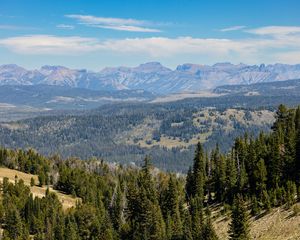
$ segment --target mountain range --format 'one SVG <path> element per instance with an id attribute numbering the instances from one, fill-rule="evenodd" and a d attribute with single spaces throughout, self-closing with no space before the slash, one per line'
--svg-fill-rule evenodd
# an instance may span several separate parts
<path id="1" fill-rule="evenodd" d="M 117 67 L 105 68 L 100 71 L 90 71 L 83 69 L 71 69 L 61 66 L 44 66 L 39 69 L 29 70 L 14 64 L 0 65 L 0 85 L 46 85 L 65 86 L 75 88 L 83 88 L 95 90 L 109 91 L 120 90 L 133 90 L 142 89 L 146 91 L 161 94 L 166 94 L 190 91 L 197 91 L 214 88 L 223 85 L 250 84 L 264 82 L 280 81 L 284 80 L 300 78 L 300 64 L 294 65 L 281 64 L 265 65 L 254 65 L 223 63 L 217 63 L 212 66 L 186 63 L 178 66 L 175 70 L 165 67 L 157 62 L 150 62 L 134 67 Z"/>

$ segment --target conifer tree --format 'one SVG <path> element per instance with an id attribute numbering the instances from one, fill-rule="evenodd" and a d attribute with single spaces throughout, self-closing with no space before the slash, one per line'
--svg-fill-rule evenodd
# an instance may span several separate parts
<path id="1" fill-rule="evenodd" d="M 259 198 L 261 200 L 263 196 L 263 191 L 266 190 L 267 171 L 267 170 L 263 159 L 260 159 L 258 163 L 256 164 L 256 168 L 254 172 L 254 175 L 256 184 L 256 188 L 257 194 L 256 194 Z"/>
<path id="2" fill-rule="evenodd" d="M 179 208 L 179 202 L 177 189 L 175 180 L 173 176 L 171 175 L 168 183 L 168 187 L 167 192 L 165 198 L 165 202 L 164 204 L 166 209 L 167 221 L 166 226 L 167 224 L 167 228 L 169 228 L 172 233 L 168 235 L 172 235 L 170 239 L 180 239 L 182 235 L 182 225 Z"/>
<path id="3" fill-rule="evenodd" d="M 248 216 L 247 211 L 244 205 L 244 201 L 240 195 L 237 195 L 234 200 L 234 201 L 232 209 L 231 220 L 232 218 L 229 228 L 229 238 L 233 240 L 246 240 L 250 239 L 249 228 Z"/>
<path id="4" fill-rule="evenodd" d="M 79 240 L 78 232 L 77 231 L 77 227 L 74 217 L 71 215 L 66 218 L 66 221 L 65 226 L 66 224 L 64 235 L 65 233 L 65 239 L 75 240 Z"/>
<path id="5" fill-rule="evenodd" d="M 205 169 L 205 163 L 204 152 L 202 146 L 200 142 L 198 142 L 195 153 L 195 155 L 193 163 L 193 170 L 188 173 L 187 178 L 186 189 L 188 197 L 191 198 L 197 196 L 201 198 L 202 199 L 204 198 L 204 194 L 205 176 L 206 178 Z"/>
<path id="6" fill-rule="evenodd" d="M 211 213 L 208 207 L 207 206 L 206 213 L 206 219 L 202 234 L 202 239 L 205 240 L 218 240 L 218 237 L 215 231 L 211 221 Z"/>
<path id="7" fill-rule="evenodd" d="M 6 236 L 11 239 L 17 239 L 24 240 L 28 238 L 28 231 L 25 225 L 23 224 L 22 219 L 18 210 L 15 205 L 10 204 L 9 208 L 7 210 L 5 220 L 6 228 L 4 234 L 4 236 Z"/>
<path id="8" fill-rule="evenodd" d="M 195 196 L 197 197 L 192 198 L 190 205 L 190 210 L 192 225 L 192 233 L 193 239 L 200 239 L 202 238 L 203 228 L 203 199 L 199 196 Z"/>

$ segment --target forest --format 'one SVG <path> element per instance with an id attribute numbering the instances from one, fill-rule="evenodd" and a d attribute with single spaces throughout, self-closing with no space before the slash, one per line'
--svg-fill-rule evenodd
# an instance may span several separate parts
<path id="1" fill-rule="evenodd" d="M 249 217 L 269 212 L 273 208 L 280 206 L 291 208 L 300 198 L 300 107 L 292 109 L 280 104 L 276 112 L 276 120 L 269 133 L 261 132 L 256 138 L 246 133 L 242 136 L 236 138 L 230 150 L 225 153 L 221 152 L 218 143 L 212 151 L 205 151 L 201 143 L 197 144 L 191 166 L 186 175 L 162 171 L 152 166 L 150 157 L 146 156 L 142 167 L 107 163 L 102 160 L 92 159 L 85 161 L 75 158 L 62 159 L 59 155 L 44 156 L 31 149 L 27 150 L 0 148 L 0 165 L 12 169 L 38 175 L 39 182 L 32 181 L 32 185 L 51 186 L 60 191 L 81 198 L 75 207 L 64 211 L 56 195 L 48 191 L 43 198 L 34 197 L 22 179 L 15 178 L 13 183 L 4 177 L 1 187 L 0 212 L 0 223 L 3 230 L 3 239 L 98 239 L 173 240 L 212 240 L 219 239 L 213 226 L 213 207 L 218 206 L 230 213 L 229 239 L 251 239 Z"/>
<path id="2" fill-rule="evenodd" d="M 264 116 L 260 117 L 258 122 L 251 118 L 251 114 L 266 111 L 274 112 L 279 100 L 289 103 L 289 106 L 294 106 L 297 98 L 279 97 L 229 97 L 225 96 L 221 98 L 205 98 L 189 99 L 168 103 L 159 103 L 153 104 L 147 103 L 106 105 L 96 109 L 74 113 L 65 112 L 50 116 L 42 116 L 11 122 L 0 122 L 0 145 L 7 148 L 34 148 L 40 153 L 47 156 L 57 153 L 64 157 L 75 156 L 85 159 L 96 157 L 112 162 L 126 164 L 133 162 L 140 166 L 145 155 L 151 155 L 152 162 L 155 166 L 167 171 L 178 171 L 186 173 L 192 160 L 197 139 L 201 135 L 206 136 L 201 141 L 205 150 L 209 151 L 214 148 L 217 142 L 223 142 L 219 147 L 221 152 L 226 152 L 231 146 L 235 138 L 246 132 L 256 137 L 260 131 L 268 132 L 274 118 L 270 121 L 263 121 Z M 194 115 L 205 110 L 211 108 L 209 114 L 216 115 L 213 121 L 202 120 L 196 124 Z M 234 116 L 222 117 L 230 109 L 234 109 L 245 115 L 238 119 Z M 175 139 L 177 145 L 168 148 L 168 144 L 164 144 L 162 139 L 169 141 Z M 141 136 L 135 136 L 138 131 L 144 132 Z M 187 145 L 184 149 L 177 144 Z M 139 146 L 139 141 L 147 144 Z M 142 135 L 151 135 L 146 138 Z M 188 141 L 193 140 L 193 145 Z M 157 145 L 152 145 L 155 141 Z"/>

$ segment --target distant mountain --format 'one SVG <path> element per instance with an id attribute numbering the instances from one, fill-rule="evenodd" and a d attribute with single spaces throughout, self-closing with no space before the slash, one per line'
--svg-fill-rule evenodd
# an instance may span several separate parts
<path id="1" fill-rule="evenodd" d="M 156 62 L 149 62 L 132 68 L 126 67 L 106 68 L 98 72 L 94 72 L 83 70 L 70 69 L 62 66 L 44 66 L 38 70 L 27 70 L 14 64 L 4 65 L 0 65 L 0 85 L 51 85 L 84 88 L 96 90 L 122 90 L 126 89 L 131 90 L 142 89 L 146 91 L 162 94 L 166 94 L 189 91 L 197 91 L 207 89 L 212 89 L 218 86 L 224 85 L 245 84 L 250 84 L 262 82 L 269 82 L 300 78 L 300 64 L 296 65 L 277 64 L 271 65 L 252 65 L 224 63 L 218 63 L 211 66 L 195 64 L 186 64 L 180 65 L 174 70 L 167 68 Z"/>
<path id="2" fill-rule="evenodd" d="M 296 97 L 300 96 L 300 79 L 294 79 L 296 80 L 292 80 L 273 82 L 265 82 L 246 85 L 247 84 L 239 85 L 227 85 L 216 87 L 212 92 L 216 94 L 237 95 L 252 96 L 256 95 L 269 96 L 286 96 L 291 97 L 296 96 Z"/>
<path id="3" fill-rule="evenodd" d="M 104 104 L 110 103 L 127 102 L 140 102 L 153 100 L 157 95 L 141 90 L 131 90 L 109 91 L 93 90 L 81 88 L 73 88 L 66 86 L 53 86 L 40 84 L 38 85 L 6 85 L 0 86 L 0 103 L 10 104 L 14 106 L 28 106 L 36 108 L 49 109 L 88 109 L 98 107 Z"/>

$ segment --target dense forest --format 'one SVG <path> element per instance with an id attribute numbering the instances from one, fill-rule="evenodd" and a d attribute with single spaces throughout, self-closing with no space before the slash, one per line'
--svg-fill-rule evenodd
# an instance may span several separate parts
<path id="1" fill-rule="evenodd" d="M 227 151 L 231 146 L 235 138 L 246 132 L 256 137 L 260 131 L 268 132 L 274 118 L 269 121 L 260 120 L 266 116 L 261 116 L 258 122 L 252 115 L 267 111 L 274 112 L 276 108 L 271 105 L 264 105 L 264 101 L 259 102 L 250 97 L 233 98 L 225 97 L 212 99 L 208 98 L 186 100 L 162 104 L 123 104 L 107 105 L 100 108 L 78 114 L 65 114 L 32 118 L 6 123 L 0 123 L 0 145 L 7 148 L 34 148 L 40 153 L 48 156 L 56 152 L 63 157 L 75 156 L 85 159 L 95 156 L 111 162 L 126 164 L 133 162 L 141 166 L 145 155 L 151 155 L 152 162 L 156 167 L 168 171 L 180 171 L 186 173 L 192 160 L 195 149 L 195 143 L 200 140 L 207 151 L 213 149 L 218 141 L 224 143 L 219 146 L 221 152 Z M 227 115 L 229 109 L 234 109 L 244 115 Z M 208 110 L 207 116 L 201 117 L 202 112 Z M 176 145 L 167 146 L 172 141 L 176 142 Z M 266 106 L 260 108 L 256 106 Z M 197 117 L 199 122 L 195 122 Z"/>
<path id="2" fill-rule="evenodd" d="M 80 198 L 76 207 L 65 211 L 55 194 L 47 191 L 45 198 L 34 198 L 29 189 L 21 179 L 15 178 L 13 184 L 5 177 L 1 186 L 0 220 L 3 230 L 3 239 L 27 239 L 31 236 L 35 239 L 146 239 L 168 239 L 172 240 L 187 239 L 218 239 L 212 224 L 213 217 L 211 213 L 212 206 L 218 205 L 231 213 L 231 222 L 229 232 L 229 239 L 250 239 L 249 214 L 256 216 L 278 206 L 290 207 L 300 199 L 300 107 L 293 109 L 280 105 L 276 113 L 276 120 L 270 133 L 261 133 L 257 138 L 246 134 L 236 139 L 230 151 L 222 154 L 218 145 L 211 152 L 205 152 L 201 143 L 197 144 L 192 165 L 186 175 L 163 172 L 152 166 L 150 158 L 146 157 L 142 167 L 115 165 L 96 160 L 83 161 L 74 158 L 62 159 L 57 155 L 45 157 L 32 150 L 12 150 L 4 148 L 0 149 L 0 164 L 5 167 L 39 175 L 38 185 L 45 186 L 52 185 L 56 189 Z"/>

